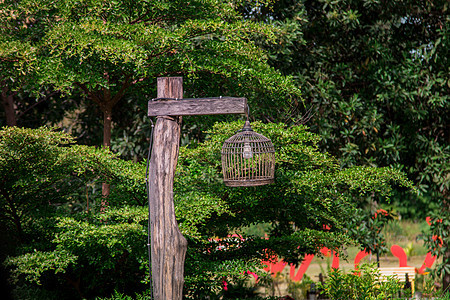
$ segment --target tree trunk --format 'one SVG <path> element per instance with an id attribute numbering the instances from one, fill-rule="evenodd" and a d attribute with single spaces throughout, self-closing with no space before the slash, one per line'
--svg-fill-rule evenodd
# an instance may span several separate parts
<path id="1" fill-rule="evenodd" d="M 102 142 L 103 147 L 105 147 L 110 148 L 111 144 L 112 119 L 112 106 L 111 108 L 107 107 L 103 112 L 104 116 L 103 131 L 103 144 Z M 102 194 L 103 198 L 101 204 L 101 211 L 104 211 L 108 205 L 107 199 L 105 199 L 109 196 L 110 192 L 110 184 L 104 182 L 103 184 L 102 182 Z"/>
<path id="2" fill-rule="evenodd" d="M 9 126 L 17 126 L 17 119 L 14 104 L 14 98 L 13 94 L 8 94 L 8 87 L 3 85 L 1 95 L 2 101 L 2 105 L 5 111 L 6 121 L 6 125 Z"/>
<path id="3" fill-rule="evenodd" d="M 104 116 L 103 131 L 103 141 L 102 145 L 105 147 L 110 148 L 111 142 L 112 121 L 112 108 L 106 108 L 103 112 Z"/>
<path id="4" fill-rule="evenodd" d="M 180 134 L 180 121 L 178 117 L 158 117 L 155 128 L 153 147 L 149 170 L 149 179 L 151 223 L 151 253 L 153 292 L 156 300 L 181 300 L 184 281 L 184 262 L 188 243 L 179 230 L 174 211 L 173 192 L 174 175 L 178 157 Z M 182 80 L 181 76 L 171 78 L 158 78 L 158 97 L 179 98 L 183 97 Z"/>
<path id="5" fill-rule="evenodd" d="M 443 217 L 447 219 L 450 215 L 450 206 L 449 191 L 445 188 L 443 194 L 444 194 L 443 207 L 444 212 Z M 443 259 L 443 264 L 450 264 L 450 244 L 448 238 L 446 239 L 442 236 L 443 241 L 443 245 L 442 246 L 447 250 L 444 252 Z M 450 294 L 450 273 L 448 272 L 444 269 L 443 279 L 442 283 L 442 290 L 446 293 Z M 443 231 L 449 233 L 450 231 L 450 226 L 446 226 Z"/>
<path id="6" fill-rule="evenodd" d="M 450 295 L 450 273 L 444 271 L 443 280 L 443 284 L 442 289 L 445 293 L 449 293 Z M 443 262 L 447 264 L 450 264 L 450 250 L 448 250 L 445 253 L 443 258 Z M 447 248 L 448 249 L 448 245 L 447 246 L 446 244 Z"/>
<path id="7" fill-rule="evenodd" d="M 102 146 L 110 148 L 111 142 L 112 120 L 112 112 L 115 105 L 121 100 L 127 89 L 131 84 L 130 79 L 132 75 L 128 75 L 122 83 L 120 89 L 114 97 L 111 96 L 111 90 L 105 87 L 96 92 L 88 89 L 85 83 L 77 82 L 75 83 L 84 93 L 96 103 L 98 104 L 100 108 L 103 113 L 103 141 Z M 107 203 L 106 199 L 110 193 L 110 185 L 106 183 L 102 183 L 102 194 L 104 198 L 102 201 L 101 209 L 102 211 L 106 209 Z M 106 72 L 105 75 L 109 83 L 109 76 Z"/>

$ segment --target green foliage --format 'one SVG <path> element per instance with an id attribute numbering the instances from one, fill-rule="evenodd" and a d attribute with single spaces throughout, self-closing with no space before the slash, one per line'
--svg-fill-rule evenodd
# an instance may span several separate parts
<path id="1" fill-rule="evenodd" d="M 264 281 L 264 275 L 260 268 L 261 259 L 273 254 L 281 255 L 286 261 L 298 263 L 306 253 L 317 254 L 322 246 L 337 250 L 351 240 L 346 228 L 348 216 L 354 213 L 357 201 L 371 195 L 381 200 L 389 196 L 392 184 L 411 188 L 411 184 L 401 173 L 390 168 L 357 167 L 341 169 L 334 158 L 318 150 L 319 138 L 301 126 L 289 127 L 283 124 L 253 123 L 254 129 L 271 138 L 277 150 L 276 165 L 276 184 L 254 188 L 228 188 L 223 185 L 220 173 L 220 148 L 224 140 L 240 127 L 239 122 L 217 124 L 210 133 L 210 139 L 194 148 L 181 148 L 175 183 L 175 200 L 177 217 L 182 231 L 189 241 L 185 272 L 185 292 L 187 298 L 195 299 L 220 294 L 223 279 L 231 284 L 241 282 L 247 271 L 256 272 Z M 120 161 L 108 151 L 85 146 L 70 145 L 71 139 L 68 135 L 46 129 L 30 130 L 8 127 L 2 144 L 5 155 L 3 176 L 11 188 L 20 183 L 23 191 L 32 191 L 43 181 L 58 182 L 56 186 L 49 185 L 45 194 L 52 202 L 71 203 L 69 199 L 88 202 L 85 191 L 86 184 L 94 184 L 101 176 L 113 185 L 107 212 L 98 213 L 95 206 L 81 210 L 55 208 L 43 200 L 36 207 L 33 222 L 24 226 L 29 232 L 34 232 L 33 242 L 23 242 L 18 255 L 12 256 L 7 260 L 18 285 L 28 282 L 40 284 L 45 290 L 54 285 L 60 288 L 60 293 L 67 292 L 67 281 L 81 297 L 107 296 L 115 290 L 128 294 L 143 290 L 147 272 L 146 241 L 147 211 L 143 197 L 143 164 Z M 243 228 L 260 222 L 269 226 L 268 239 L 242 234 Z M 69 186 L 61 192 L 63 186 L 69 182 L 77 179 L 83 189 L 71 190 Z M 28 170 L 34 179 L 22 180 L 21 170 Z M 40 198 L 29 192 L 23 206 L 31 205 L 29 199 Z M 37 158 L 48 157 L 44 162 Z"/>
<path id="2" fill-rule="evenodd" d="M 450 140 L 448 127 L 450 114 L 449 47 L 450 20 L 448 1 L 442 0 L 427 2 L 416 0 L 382 2 L 369 0 L 303 1 L 284 0 L 275 2 L 269 9 L 256 11 L 247 17 L 271 23 L 283 32 L 277 45 L 266 45 L 270 53 L 270 62 L 285 74 L 293 75 L 301 85 L 307 109 L 293 113 L 293 121 L 307 123 L 311 129 L 322 137 L 321 148 L 338 158 L 342 166 L 364 165 L 373 166 L 391 166 L 405 171 L 418 187 L 419 195 L 396 193 L 390 207 L 404 218 L 423 220 L 433 211 L 438 212 L 447 203 L 450 183 L 449 170 Z"/>
<path id="3" fill-rule="evenodd" d="M 221 142 L 239 128 L 238 124 L 216 126 L 206 142 L 181 150 L 175 199 L 182 230 L 194 246 L 188 256 L 193 267 L 188 271 L 188 285 L 214 290 L 221 286 L 214 270 L 223 261 L 223 275 L 227 263 L 245 255 L 256 259 L 265 254 L 261 249 L 270 248 L 295 262 L 305 253 L 315 253 L 319 244 L 333 248 L 349 240 L 344 216 L 359 214 L 355 207 L 365 207 L 392 194 L 391 183 L 411 187 L 398 169 L 402 169 L 419 185 L 420 197 L 395 191 L 392 204 L 402 215 L 423 218 L 429 209 L 442 207 L 440 200 L 448 198 L 449 182 L 448 110 L 449 106 L 448 53 L 449 46 L 448 3 L 442 0 L 430 2 L 413 0 L 384 2 L 367 0 L 309 1 L 174 1 L 146 1 L 135 3 L 124 1 L 55 2 L 22 0 L 0 2 L 0 85 L 3 92 L 14 92 L 20 102 L 16 104 L 21 113 L 36 111 L 24 124 L 61 121 L 64 108 L 69 107 L 78 124 L 72 128 L 86 144 L 98 144 L 100 130 L 92 121 L 104 107 L 87 104 L 84 97 L 97 101 L 102 97 L 125 100 L 114 116 L 116 123 L 112 148 L 128 159 L 141 160 L 145 153 L 149 127 L 146 123 L 146 101 L 154 96 L 154 76 L 183 75 L 188 96 L 237 95 L 249 97 L 252 117 L 268 121 L 288 120 L 295 124 L 309 122 L 312 131 L 321 135 L 323 140 L 300 127 L 255 124 L 256 129 L 271 137 L 277 147 L 277 184 L 269 187 L 234 190 L 221 186 L 219 156 Z M 55 213 L 79 223 L 83 221 L 67 214 L 90 209 L 93 214 L 100 197 L 98 181 L 112 182 L 111 206 L 146 204 L 142 181 L 143 165 L 120 161 L 105 150 L 68 145 L 73 141 L 55 134 L 47 140 L 39 136 L 30 140 L 18 136 L 5 144 L 2 136 L 0 157 L 2 180 L 1 206 L 2 228 L 15 239 L 35 243 L 38 253 L 53 253 L 53 230 L 67 230 L 54 227 Z M 208 239 L 238 232 L 244 227 L 260 223 L 269 224 L 270 239 L 265 242 L 247 234 L 244 241 L 229 241 L 234 250 L 205 252 L 215 244 Z M 216 121 L 215 117 L 185 118 L 183 143 L 206 137 L 202 131 Z M 309 112 L 305 113 L 299 102 L 300 84 Z M 33 246 L 25 245 L 17 250 L 18 254 L 33 252 Z M 382 227 L 369 217 L 365 228 Z M 71 93 L 73 98 L 64 98 L 53 90 Z M 448 228 L 437 226 L 434 234 L 446 233 Z M 289 253 L 299 242 L 305 247 Z M 379 236 L 366 243 L 376 246 Z M 28 96 L 40 93 L 38 102 Z M 58 110 L 54 104 L 60 100 L 64 101 Z M 392 165 L 396 169 L 371 167 Z M 34 110 L 39 102 L 48 105 Z M 323 153 L 323 148 L 340 160 Z M 291 77 L 283 77 L 276 69 Z M 245 269 L 246 262 L 238 264 Z"/>
<path id="4" fill-rule="evenodd" d="M 46 128 L 35 129 L 3 128 L 0 132 L 0 175 L 2 179 L 0 186 L 1 194 L 0 198 L 3 220 L 19 240 L 23 238 L 23 225 L 34 213 L 41 214 L 40 210 L 53 211 L 61 209 L 72 201 L 79 200 L 77 190 L 86 188 L 85 184 L 92 181 L 103 173 L 96 163 L 103 156 L 104 160 L 112 158 L 112 154 L 108 154 L 100 149 L 89 149 L 82 146 L 66 147 L 73 141 L 71 137 L 61 132 L 56 132 Z"/>
<path id="5" fill-rule="evenodd" d="M 60 276 L 72 284 L 72 288 L 76 289 L 80 296 L 91 297 L 95 295 L 108 295 L 115 289 L 123 291 L 138 291 L 146 288 L 143 283 L 147 281 L 148 265 L 146 253 L 146 234 L 147 210 L 143 207 L 125 207 L 120 209 L 110 208 L 107 213 L 97 214 L 78 214 L 74 217 L 60 217 L 55 219 L 56 227 L 56 233 L 51 242 L 53 251 L 41 251 L 35 250 L 20 256 L 8 258 L 5 264 L 15 267 L 12 272 L 14 280 L 16 284 L 23 280 L 40 285 L 42 284 L 47 288 L 49 278 Z M 59 283 L 59 289 L 63 288 L 65 284 Z"/>
<path id="6" fill-rule="evenodd" d="M 75 145 L 71 145 L 74 139 L 63 132 L 59 132 L 46 128 L 40 128 L 36 130 L 10 127 L 0 130 L 0 175 L 2 179 L 0 185 L 1 193 L 0 197 L 3 222 L 13 231 L 18 239 L 23 239 L 23 222 L 29 222 L 34 215 L 41 216 L 44 210 L 50 213 L 69 211 L 80 211 L 86 209 L 91 201 L 91 208 L 100 201 L 99 182 L 106 181 L 116 183 L 111 198 L 111 202 L 124 204 L 141 203 L 145 196 L 142 176 L 144 170 L 143 166 L 117 160 L 113 154 L 106 149 Z M 127 202 L 120 198 L 127 192 Z"/>
<path id="7" fill-rule="evenodd" d="M 231 285 L 234 285 L 245 282 L 248 278 L 247 273 L 249 271 L 253 272 L 259 276 L 261 282 L 267 282 L 269 274 L 261 270 L 261 261 L 251 257 L 252 253 L 248 252 L 244 252 L 240 254 L 230 253 L 238 247 L 237 245 L 241 245 L 240 239 L 228 238 L 220 241 L 212 240 L 208 242 L 200 243 L 195 240 L 189 240 L 188 250 L 186 255 L 185 272 L 185 282 L 184 291 L 186 299 L 201 299 L 205 297 L 211 297 L 215 299 L 217 295 L 223 294 L 224 290 L 224 281 Z"/>
<path id="8" fill-rule="evenodd" d="M 397 298 L 403 286 L 398 280 L 392 277 L 388 277 L 386 281 L 380 279 L 380 274 L 377 268 L 373 265 L 363 265 L 353 273 L 345 274 L 340 269 L 333 269 L 329 272 L 327 280 L 323 284 L 319 284 L 319 288 L 322 289 L 323 293 L 331 299 L 341 300 L 354 299 L 368 299 L 372 300 L 379 299 L 388 299 Z"/>
<path id="9" fill-rule="evenodd" d="M 45 290 L 38 286 L 32 286 L 29 284 L 23 284 L 25 285 L 20 285 L 16 286 L 12 293 L 12 295 L 13 299 L 34 300 L 42 299 L 55 300 L 61 299 L 59 295 L 53 291 Z"/>
<path id="10" fill-rule="evenodd" d="M 448 280 L 444 280 L 443 290 L 449 295 L 448 284 L 449 284 L 448 277 L 450 274 L 449 239 L 450 231 L 450 214 L 448 204 L 445 202 L 443 208 L 440 213 L 434 214 L 430 219 L 430 229 L 422 235 L 425 244 L 430 252 L 443 260 L 438 260 L 435 267 L 431 271 L 435 278 L 445 278 L 446 275 Z M 446 282 L 448 286 L 445 286 Z"/>
<path id="11" fill-rule="evenodd" d="M 380 254 L 387 253 L 389 249 L 387 248 L 385 238 L 383 232 L 383 228 L 393 219 L 393 215 L 383 210 L 378 211 L 374 214 L 371 213 L 367 214 L 367 212 L 359 208 L 358 213 L 349 217 L 348 231 L 350 236 L 354 238 L 361 249 L 374 254 Z"/>
<path id="12" fill-rule="evenodd" d="M 297 282 L 289 280 L 288 283 L 288 289 L 287 289 L 290 295 L 295 299 L 307 299 L 307 292 L 311 290 L 312 285 L 310 284 L 314 283 L 315 284 L 313 280 L 306 274 L 304 274 L 301 281 Z"/>
<path id="13" fill-rule="evenodd" d="M 35 250 L 34 252 L 28 253 L 18 257 L 8 259 L 5 265 L 17 266 L 13 273 L 16 277 L 14 281 L 17 282 L 19 275 L 25 276 L 25 280 L 34 283 L 41 284 L 40 278 L 43 273 L 50 270 L 56 274 L 65 272 L 69 265 L 74 264 L 76 261 L 77 257 L 72 255 L 64 250 L 62 251 L 44 252 Z"/>
<path id="14" fill-rule="evenodd" d="M 112 291 L 114 287 L 124 290 L 131 286 L 136 289 L 142 289 L 142 281 L 146 280 L 146 230 L 148 214 L 145 207 L 126 205 L 146 203 L 144 187 L 144 165 L 122 161 L 106 149 L 74 145 L 72 136 L 46 128 L 32 129 L 10 127 L 0 130 L 0 159 L 2 227 L 8 229 L 6 235 L 6 254 L 13 255 L 5 261 L 11 267 L 15 284 L 19 286 L 27 281 L 44 287 L 57 286 L 64 290 L 65 281 L 70 283 L 80 294 L 105 293 Z M 114 186 L 109 199 L 110 207 L 106 213 L 98 214 L 99 203 L 101 199 L 100 182 L 106 180 Z M 29 295 L 34 293 L 32 288 Z"/>
<path id="15" fill-rule="evenodd" d="M 220 148 L 224 140 L 229 137 L 243 125 L 238 122 L 232 123 L 218 123 L 209 133 L 209 139 L 195 147 L 185 147 L 180 149 L 180 157 L 175 180 L 175 194 L 177 215 L 180 227 L 195 233 L 194 240 L 189 241 L 190 248 L 195 243 L 194 249 L 211 249 L 202 254 L 188 250 L 187 265 L 191 265 L 186 271 L 188 289 L 191 281 L 203 282 L 197 278 L 207 277 L 208 271 L 204 269 L 224 261 L 226 266 L 241 257 L 259 261 L 269 253 L 275 253 L 290 262 L 298 263 L 306 253 L 317 254 L 322 246 L 337 250 L 343 245 L 351 242 L 348 230 L 348 216 L 355 215 L 358 199 L 362 201 L 369 196 L 381 201 L 390 195 L 393 185 L 413 188 L 402 173 L 391 168 L 356 167 L 341 169 L 334 158 L 318 150 L 319 138 L 306 130 L 304 126 L 287 126 L 283 124 L 263 124 L 255 121 L 252 125 L 255 131 L 271 138 L 276 149 L 276 183 L 268 186 L 241 188 L 228 188 L 223 185 L 220 173 Z M 268 231 L 267 239 L 246 234 L 243 228 L 260 223 L 266 224 Z M 216 266 L 216 278 L 228 278 L 231 282 L 233 276 L 239 276 L 238 272 L 220 272 L 221 268 Z M 205 199 L 209 199 L 212 204 L 204 208 Z M 192 213 L 191 207 L 198 207 L 200 212 Z M 218 238 L 219 242 L 210 242 L 212 237 Z M 193 291 L 203 291 L 204 287 L 197 287 Z M 239 233 L 239 237 L 229 238 L 234 233 Z M 242 272 L 246 269 L 236 268 Z"/>
<path id="16" fill-rule="evenodd" d="M 264 114 L 273 118 L 279 114 L 287 115 L 291 101 L 300 101 L 300 90 L 290 77 L 283 76 L 268 64 L 268 58 L 264 49 L 254 41 L 261 40 L 269 44 L 275 43 L 278 30 L 271 25 L 245 19 L 237 8 L 241 5 L 221 0 L 165 1 L 153 0 L 133 3 L 128 1 L 91 1 L 81 4 L 75 1 L 67 0 L 56 3 L 45 1 L 8 1 L 0 2 L 0 86 L 12 91 L 23 91 L 27 94 L 49 94 L 53 91 L 65 94 L 73 94 L 78 106 L 72 113 L 89 118 L 89 127 L 78 120 L 84 139 L 90 138 L 89 145 L 98 142 L 99 128 L 94 119 L 99 117 L 99 112 L 112 115 L 118 125 L 113 136 L 119 139 L 113 148 L 126 157 L 141 159 L 145 156 L 145 140 L 141 134 L 135 136 L 132 132 L 145 127 L 147 101 L 155 96 L 155 78 L 165 76 L 185 76 L 185 90 L 190 96 L 197 97 L 229 95 L 247 96 L 254 107 L 253 114 Z M 202 130 L 209 127 L 217 118 L 212 117 L 206 122 L 189 122 L 188 129 L 195 125 Z M 85 97 L 94 102 L 95 106 L 83 103 Z M 192 136 L 202 135 L 197 131 Z"/>
<path id="17" fill-rule="evenodd" d="M 149 292 L 145 292 L 141 294 L 136 294 L 135 297 L 123 294 L 117 291 L 115 291 L 113 295 L 111 297 L 103 298 L 97 298 L 95 299 L 102 300 L 146 300 L 151 299 Z"/>
<path id="18" fill-rule="evenodd" d="M 402 217 L 424 219 L 429 209 L 438 209 L 438 200 L 450 184 L 448 175 L 449 137 L 447 126 L 449 119 L 449 96 L 450 82 L 448 76 L 449 60 L 449 26 L 448 1 L 444 0 L 429 2 L 415 0 L 383 2 L 370 0 L 306 1 L 285 0 L 276 2 L 268 9 L 255 12 L 248 17 L 273 23 L 283 33 L 277 45 L 266 45 L 269 50 L 271 64 L 281 69 L 283 73 L 295 76 L 301 86 L 307 110 L 301 110 L 293 117 L 293 122 L 305 122 L 322 137 L 321 147 L 339 159 L 341 166 L 363 165 L 376 166 L 393 166 L 403 169 L 418 186 L 421 193 L 420 197 L 402 194 L 396 195 L 394 205 L 401 207 Z"/>

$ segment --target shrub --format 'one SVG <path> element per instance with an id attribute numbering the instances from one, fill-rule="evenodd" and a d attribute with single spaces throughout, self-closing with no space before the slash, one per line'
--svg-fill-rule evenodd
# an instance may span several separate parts
<path id="1" fill-rule="evenodd" d="M 372 264 L 368 265 L 362 265 L 360 269 L 348 274 L 343 273 L 340 269 L 333 269 L 328 273 L 329 277 L 323 284 L 319 284 L 319 288 L 323 290 L 323 293 L 331 299 L 341 300 L 360 299 L 371 300 L 380 299 L 380 300 L 396 298 L 401 290 L 403 286 L 398 280 L 392 277 L 388 277 L 386 281 L 380 281 L 380 274 L 377 268 Z"/>

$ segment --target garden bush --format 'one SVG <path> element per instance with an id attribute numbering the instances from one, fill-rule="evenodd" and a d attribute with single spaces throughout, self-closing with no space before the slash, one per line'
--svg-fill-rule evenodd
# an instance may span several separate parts
<path id="1" fill-rule="evenodd" d="M 374 264 L 364 264 L 352 273 L 345 273 L 338 269 L 332 269 L 328 274 L 328 278 L 324 283 L 319 285 L 319 287 L 326 296 L 334 300 L 357 300 L 361 299 L 370 300 L 375 300 L 394 299 L 398 297 L 404 285 L 396 279 L 392 277 L 388 277 L 386 281 L 380 281 L 380 273 Z"/>
<path id="2" fill-rule="evenodd" d="M 2 226 L 11 228 L 11 245 L 6 262 L 17 294 L 19 288 L 25 286 L 30 294 L 46 293 L 46 298 L 77 299 L 81 298 L 110 297 L 115 291 L 126 296 L 144 292 L 149 287 L 147 245 L 147 221 L 148 211 L 144 180 L 145 165 L 121 160 L 107 149 L 76 145 L 68 134 L 45 128 L 36 129 L 6 128 L 0 131 L 0 174 L 2 178 L 0 199 L 2 212 L 10 217 L 2 220 Z M 235 189 L 223 186 L 220 159 L 220 148 L 224 140 L 236 132 L 242 123 L 216 123 L 207 141 L 191 148 L 181 147 L 174 188 L 175 211 L 181 232 L 188 239 L 188 249 L 186 254 L 184 291 L 186 299 L 212 298 L 224 294 L 223 281 L 235 284 L 244 278 L 247 271 L 257 273 L 261 281 L 269 275 L 261 270 L 261 260 L 277 254 L 289 262 L 299 263 L 306 254 L 316 254 L 322 246 L 337 251 L 341 246 L 353 242 L 347 231 L 348 215 L 355 213 L 358 202 L 370 197 L 381 200 L 388 198 L 394 186 L 411 187 L 404 174 L 392 168 L 356 167 L 341 169 L 333 157 L 319 151 L 317 144 L 320 139 L 302 126 L 289 127 L 284 124 L 253 124 L 255 130 L 271 138 L 276 148 L 276 183 L 268 186 Z M 244 233 L 243 228 L 259 223 L 268 224 L 267 239 Z M 111 183 L 111 192 L 106 210 L 101 211 L 101 182 Z"/>

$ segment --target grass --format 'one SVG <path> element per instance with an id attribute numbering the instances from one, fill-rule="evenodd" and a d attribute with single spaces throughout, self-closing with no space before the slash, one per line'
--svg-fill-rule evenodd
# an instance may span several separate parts
<path id="1" fill-rule="evenodd" d="M 391 245 L 396 244 L 403 248 L 408 256 L 426 255 L 428 251 L 420 239 L 422 232 L 428 230 L 428 225 L 425 220 L 421 222 L 403 221 L 394 220 L 388 224 L 385 228 L 383 232 L 386 239 L 387 245 Z"/>

